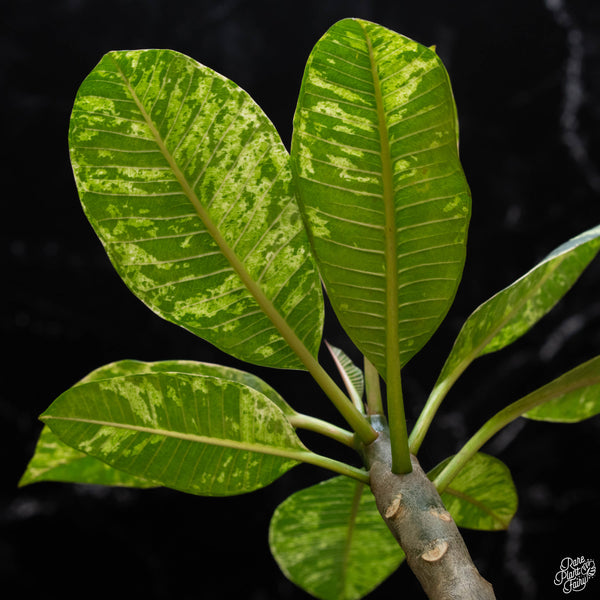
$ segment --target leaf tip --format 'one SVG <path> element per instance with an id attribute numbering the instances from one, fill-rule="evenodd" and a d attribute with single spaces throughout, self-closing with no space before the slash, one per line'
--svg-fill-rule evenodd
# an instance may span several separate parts
<path id="1" fill-rule="evenodd" d="M 28 472 L 26 471 L 21 477 L 17 483 L 17 488 L 22 488 L 32 483 L 32 479 L 28 476 Z"/>

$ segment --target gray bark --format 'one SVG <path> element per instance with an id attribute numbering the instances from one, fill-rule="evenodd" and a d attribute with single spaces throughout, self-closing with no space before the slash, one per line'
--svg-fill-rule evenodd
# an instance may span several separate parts
<path id="1" fill-rule="evenodd" d="M 411 456 L 413 472 L 399 476 L 391 472 L 391 452 L 387 428 L 383 422 L 373 424 L 380 432 L 379 438 L 364 449 L 365 460 L 370 470 L 371 486 L 379 512 L 406 555 L 407 562 L 429 598 L 433 600 L 495 600 L 492 585 L 482 577 L 473 563 L 459 530 L 444 506 L 439 494 L 420 466 L 416 458 Z"/>

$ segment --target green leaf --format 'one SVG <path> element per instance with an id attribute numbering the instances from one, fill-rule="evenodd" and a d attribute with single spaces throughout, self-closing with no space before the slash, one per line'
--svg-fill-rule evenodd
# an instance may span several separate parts
<path id="1" fill-rule="evenodd" d="M 575 368 L 546 385 L 530 394 L 519 402 L 536 404 L 537 406 L 523 415 L 528 418 L 543 421 L 570 423 L 577 422 L 594 416 L 600 413 L 600 355 Z"/>
<path id="2" fill-rule="evenodd" d="M 94 484 L 110 486 L 121 486 L 141 488 L 155 487 L 156 484 L 116 469 L 99 460 L 73 448 L 64 443 L 52 432 L 48 426 L 44 426 L 37 443 L 34 454 L 19 482 L 20 487 L 38 482 L 47 481 Z"/>
<path id="3" fill-rule="evenodd" d="M 272 553 L 286 577 L 312 595 L 323 600 L 353 600 L 361 598 L 393 573 L 404 559 L 404 555 L 377 510 L 374 498 L 369 487 L 346 477 L 337 477 L 298 492 L 289 497 L 276 509 L 270 525 L 269 538 Z"/>
<path id="4" fill-rule="evenodd" d="M 82 379 L 80 383 L 84 383 L 98 380 L 137 374 L 166 372 L 171 373 L 185 373 L 193 375 L 210 376 L 241 383 L 263 394 L 276 405 L 289 417 L 297 414 L 287 402 L 282 398 L 280 394 L 264 381 L 254 374 L 238 369 L 221 365 L 187 360 L 172 360 L 153 362 L 145 362 L 134 360 L 122 360 L 99 367 Z"/>
<path id="5" fill-rule="evenodd" d="M 397 370 L 419 351 L 439 325 L 453 300 L 463 270 L 471 196 L 459 161 L 456 111 L 447 73 L 434 51 L 380 26 L 356 19 L 346 19 L 335 24 L 317 43 L 308 60 L 296 109 L 291 156 L 298 179 L 301 203 L 320 271 L 333 307 L 343 327 L 364 355 L 375 365 L 384 378 L 389 370 Z M 390 368 L 385 359 L 400 352 L 400 364 Z"/>
<path id="6" fill-rule="evenodd" d="M 245 493 L 267 485 L 302 460 L 310 460 L 311 453 L 301 443 L 282 411 L 263 394 L 243 384 L 214 377 L 171 373 L 149 373 L 94 381 L 75 386 L 60 396 L 41 417 L 62 441 L 121 470 L 154 483 L 189 493 L 208 495 L 227 495 Z"/>
<path id="7" fill-rule="evenodd" d="M 362 399 L 365 385 L 363 373 L 342 350 L 326 342 L 326 344 L 333 358 L 337 368 L 343 380 L 350 397 L 358 409 L 364 412 L 364 407 L 362 403 Z"/>
<path id="8" fill-rule="evenodd" d="M 115 268 L 133 292 L 162 317 L 184 327 L 232 355 L 250 362 L 271 367 L 304 368 L 289 344 L 292 337 L 316 357 L 321 337 L 323 313 L 321 287 L 293 190 L 289 156 L 271 122 L 245 91 L 219 74 L 185 56 L 167 49 L 109 52 L 81 85 L 73 109 L 69 137 L 72 166 L 85 213 L 99 236 Z"/>
<path id="9" fill-rule="evenodd" d="M 445 381 L 453 382 L 475 358 L 504 348 L 525 333 L 553 307 L 571 287 L 600 249 L 600 225 L 577 236 L 556 249 L 531 270 L 508 287 L 495 295 L 475 310 L 465 323 L 458 336 L 435 386 L 448 385 Z"/>
<path id="10" fill-rule="evenodd" d="M 469 365 L 478 357 L 505 347 L 525 333 L 553 307 L 571 287 L 600 249 L 600 225 L 579 235 L 558 247 L 536 266 L 512 284 L 495 295 L 480 306 L 471 314 L 460 331 L 429 398 L 410 436 L 410 450 L 416 454 L 439 406 L 452 386 Z"/>
<path id="11" fill-rule="evenodd" d="M 600 413 L 600 355 L 564 374 L 555 380 L 507 406 L 486 421 L 444 468 L 441 472 L 435 474 L 435 485 L 439 491 L 444 491 L 448 485 L 472 458 L 483 445 L 504 427 L 521 416 L 528 416 L 535 419 L 564 422 L 576 422 Z"/>
<path id="12" fill-rule="evenodd" d="M 491 531 L 506 529 L 516 512 L 518 503 L 517 493 L 508 467 L 499 459 L 483 453 L 476 453 L 466 464 L 441 495 L 444 504 L 458 526 L 466 528 Z M 449 457 L 427 474 L 432 481 L 442 471 L 453 457 Z"/>
<path id="13" fill-rule="evenodd" d="M 73 448 L 63 442 L 46 425 L 42 431 L 34 455 L 18 485 L 22 486 L 39 481 L 56 481 L 139 487 L 148 487 L 154 485 L 138 477 L 134 477 L 116 469 L 97 459 Z M 148 363 L 134 360 L 123 360 L 99 367 L 82 379 L 77 385 L 90 382 L 136 374 L 166 372 L 200 375 L 208 375 L 244 384 L 262 393 L 279 407 L 287 418 L 298 415 L 273 388 L 253 374 L 229 367 L 192 361 L 174 360 Z"/>

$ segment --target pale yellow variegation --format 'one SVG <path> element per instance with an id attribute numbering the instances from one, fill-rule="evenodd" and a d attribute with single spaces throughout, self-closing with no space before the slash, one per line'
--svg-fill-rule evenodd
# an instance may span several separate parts
<path id="1" fill-rule="evenodd" d="M 405 473 L 411 471 L 400 373 L 403 366 L 421 349 L 443 320 L 455 296 L 465 260 L 467 231 L 470 214 L 470 194 L 458 156 L 458 128 L 456 110 L 447 73 L 435 51 L 381 26 L 358 19 L 345 19 L 332 26 L 315 46 L 307 62 L 296 110 L 291 154 L 298 177 L 298 186 L 314 252 L 332 306 L 348 335 L 386 381 L 394 473 Z"/>
<path id="2" fill-rule="evenodd" d="M 161 316 L 184 327 L 238 358 L 267 367 L 305 368 L 273 319 L 283 323 L 314 357 L 320 344 L 323 316 L 321 288 L 295 198 L 289 156 L 271 122 L 245 91 L 216 72 L 171 49 L 109 52 L 83 82 L 74 105 L 69 136 L 72 165 L 84 209 L 119 274 L 136 295 Z"/>
<path id="3" fill-rule="evenodd" d="M 39 417 L 64 444 L 145 482 L 195 494 L 216 496 L 246 493 L 267 485 L 300 462 L 307 462 L 368 482 L 368 475 L 365 471 L 311 452 L 299 439 L 281 407 L 256 388 L 267 390 L 268 386 L 254 382 L 255 388 L 240 381 L 240 377 L 223 368 L 222 376 L 191 374 L 202 372 L 202 366 L 182 365 L 188 372 L 163 371 L 160 362 L 155 370 L 152 364 L 139 363 L 140 374 L 90 379 L 67 390 Z M 137 485 L 131 479 L 127 485 Z"/>
<path id="4" fill-rule="evenodd" d="M 292 157 L 298 176 L 300 195 L 317 261 L 334 310 L 351 338 L 387 380 L 421 348 L 437 328 L 453 300 L 463 269 L 471 197 L 458 157 L 458 130 L 456 112 L 448 76 L 435 51 L 372 22 L 347 18 L 333 25 L 315 46 L 307 62 L 294 121 Z"/>

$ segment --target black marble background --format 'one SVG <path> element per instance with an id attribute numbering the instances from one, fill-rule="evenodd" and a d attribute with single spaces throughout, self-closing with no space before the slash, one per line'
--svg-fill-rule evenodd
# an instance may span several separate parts
<path id="1" fill-rule="evenodd" d="M 66 138 L 70 109 L 79 84 L 107 50 L 163 46 L 184 52 L 237 82 L 263 107 L 289 145 L 293 112 L 305 61 L 314 43 L 335 20 L 352 15 L 372 20 L 438 49 L 451 75 L 461 123 L 461 153 L 474 198 L 467 268 L 453 309 L 427 348 L 408 365 L 404 377 L 409 424 L 414 422 L 462 322 L 482 301 L 520 276 L 561 242 L 600 222 L 600 5 L 597 0 L 473 0 L 405 2 L 360 1 L 188 0 L 19 0 L 0 4 L 0 77 L 2 176 L 0 341 L 3 351 L 0 402 L 1 477 L 0 486 L 0 587 L 8 598 L 41 596 L 53 600 L 133 598 L 185 600 L 195 598 L 301 599 L 307 596 L 282 576 L 268 552 L 267 529 L 272 510 L 291 492 L 329 476 L 313 467 L 300 466 L 269 487 L 249 495 L 226 499 L 199 498 L 165 490 L 143 491 L 54 484 L 15 488 L 42 425 L 35 419 L 55 397 L 96 366 L 119 359 L 190 359 L 237 364 L 202 341 L 155 316 L 129 293 L 112 268 L 80 208 L 70 170 Z M 519 510 L 507 533 L 464 533 L 479 569 L 494 583 L 498 598 L 527 599 L 563 597 L 552 581 L 563 556 L 584 556 L 600 562 L 599 418 L 575 426 L 520 421 L 505 430 L 485 448 L 510 466 L 521 497 Z M 504 351 L 482 358 L 470 368 L 448 398 L 420 454 L 426 469 L 455 451 L 481 423 L 499 409 L 579 363 L 600 353 L 600 258 L 594 262 L 564 301 L 523 339 Z M 336 420 L 333 410 L 305 374 L 256 370 L 301 410 Z M 405 566 L 370 596 L 374 599 L 423 597 Z M 332 318 L 325 335 L 336 344 L 346 343 Z M 599 574 L 579 597 L 599 597 Z M 317 439 L 306 438 L 319 451 L 331 450 Z"/>

